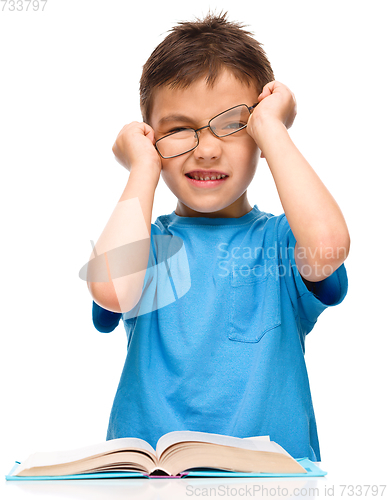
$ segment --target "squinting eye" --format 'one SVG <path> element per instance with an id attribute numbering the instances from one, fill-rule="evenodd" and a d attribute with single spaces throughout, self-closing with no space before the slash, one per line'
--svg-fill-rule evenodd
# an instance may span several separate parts
<path id="1" fill-rule="evenodd" d="M 189 129 L 185 128 L 176 128 L 171 130 L 170 130 L 167 132 L 168 134 L 187 130 Z"/>

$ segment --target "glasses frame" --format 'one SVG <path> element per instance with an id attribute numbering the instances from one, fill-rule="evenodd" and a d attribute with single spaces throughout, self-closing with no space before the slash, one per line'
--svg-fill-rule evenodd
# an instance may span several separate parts
<path id="1" fill-rule="evenodd" d="M 215 133 L 212 129 L 211 124 L 212 121 L 221 115 L 238 107 L 245 106 L 248 110 L 251 115 L 252 110 L 259 104 L 258 102 L 253 105 L 249 107 L 245 104 L 240 104 L 230 108 L 218 114 L 212 118 L 208 121 L 208 125 L 201 127 L 197 129 L 194 129 L 190 127 L 184 130 L 192 130 L 194 131 L 197 143 L 194 147 L 184 152 L 177 155 L 169 156 L 163 156 L 159 150 L 157 145 L 159 141 L 177 133 L 180 131 L 175 131 L 168 134 L 162 137 L 155 142 L 155 147 L 159 155 L 164 159 L 168 159 L 177 157 L 190 152 L 197 148 L 199 144 L 199 139 L 198 132 L 204 129 L 209 128 L 213 135 L 218 138 L 222 138 L 231 135 L 240 131 L 247 127 L 247 124 L 240 128 L 229 133 L 220 136 Z"/>

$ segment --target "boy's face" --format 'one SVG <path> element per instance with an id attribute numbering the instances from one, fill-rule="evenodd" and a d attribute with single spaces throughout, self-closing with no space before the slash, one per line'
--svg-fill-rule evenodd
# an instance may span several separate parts
<path id="1" fill-rule="evenodd" d="M 241 217 L 250 211 L 246 190 L 254 176 L 260 155 L 260 151 L 255 142 L 245 129 L 228 136 L 219 138 L 212 133 L 208 127 L 198 132 L 200 144 L 194 150 L 174 158 L 162 159 L 162 169 L 161 174 L 166 184 L 179 200 L 175 212 L 178 216 L 191 217 L 201 216 L 212 217 Z M 207 85 L 204 77 L 185 89 L 171 89 L 165 85 L 155 91 L 150 123 L 155 132 L 156 140 L 179 128 L 199 128 L 207 125 L 209 120 L 220 113 L 239 104 L 250 106 L 257 102 L 257 88 L 241 83 L 230 71 L 224 70 L 217 79 L 213 87 Z M 221 182 L 217 182 L 214 186 L 205 181 L 193 182 L 185 175 L 195 170 L 203 170 L 211 176 L 212 170 L 228 175 Z M 182 115 L 173 119 L 162 120 L 173 115 Z"/>

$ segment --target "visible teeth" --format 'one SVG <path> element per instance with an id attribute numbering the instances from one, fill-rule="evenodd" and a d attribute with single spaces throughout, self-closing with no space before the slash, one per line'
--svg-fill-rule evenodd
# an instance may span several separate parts
<path id="1" fill-rule="evenodd" d="M 224 174 L 219 174 L 219 175 L 208 177 L 210 176 L 202 177 L 196 175 L 192 175 L 191 177 L 197 180 L 201 180 L 203 181 L 210 180 L 214 180 L 224 178 L 227 176 Z"/>

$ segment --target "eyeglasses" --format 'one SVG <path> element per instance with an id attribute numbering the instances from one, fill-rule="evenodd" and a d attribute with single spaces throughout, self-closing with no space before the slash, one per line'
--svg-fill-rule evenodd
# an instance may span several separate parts
<path id="1" fill-rule="evenodd" d="M 238 105 L 223 112 L 210 119 L 207 125 L 198 129 L 188 128 L 179 128 L 164 136 L 156 141 L 155 147 L 162 158 L 167 159 L 179 156 L 187 153 L 195 149 L 199 144 L 199 139 L 198 132 L 208 127 L 214 135 L 219 138 L 226 137 L 242 130 L 247 127 L 248 120 L 251 112 L 258 104 L 257 103 L 250 107 L 244 104 Z"/>

